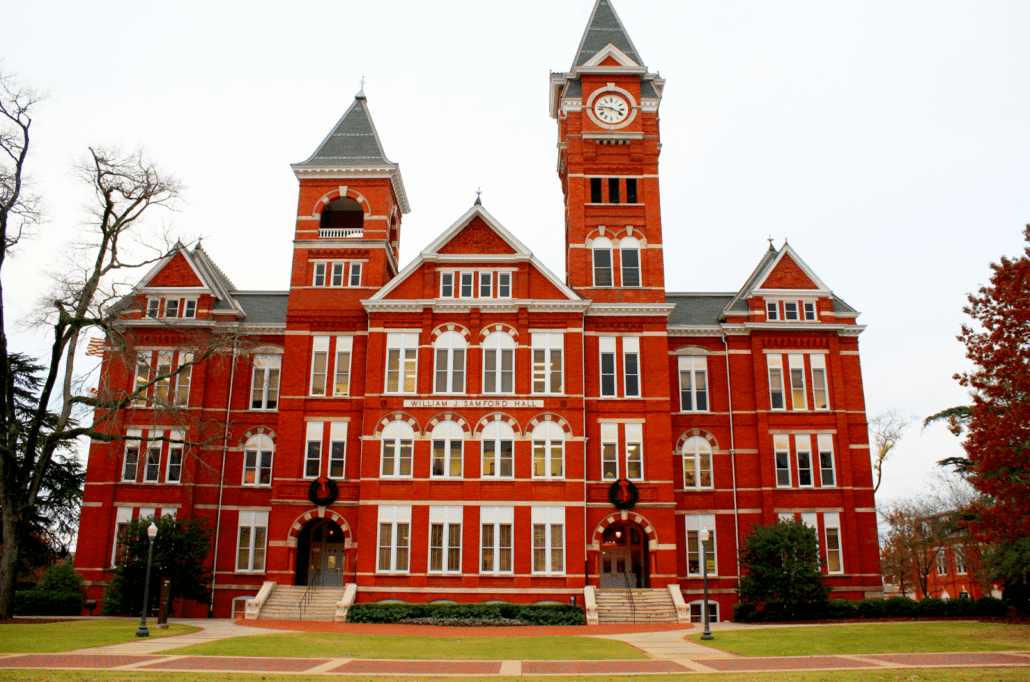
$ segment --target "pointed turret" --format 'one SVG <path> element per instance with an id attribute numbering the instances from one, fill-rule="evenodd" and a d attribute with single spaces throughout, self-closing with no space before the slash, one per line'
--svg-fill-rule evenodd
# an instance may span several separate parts
<path id="1" fill-rule="evenodd" d="M 585 65 L 610 45 L 617 49 L 639 66 L 644 64 L 617 14 L 609 0 L 597 0 L 586 29 L 583 35 L 572 68 Z"/>

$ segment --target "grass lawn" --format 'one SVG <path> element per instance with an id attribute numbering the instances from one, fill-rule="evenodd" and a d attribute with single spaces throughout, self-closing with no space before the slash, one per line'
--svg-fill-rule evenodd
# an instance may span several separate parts
<path id="1" fill-rule="evenodd" d="M 55 653 L 90 647 L 127 642 L 136 640 L 135 632 L 139 625 L 138 621 L 126 620 L 84 620 L 51 623 L 29 624 L 0 624 L 0 653 Z M 178 635 L 196 631 L 196 627 L 171 623 L 168 629 L 159 629 L 148 623 L 151 638 Z"/>
<path id="2" fill-rule="evenodd" d="M 445 637 L 384 636 L 332 633 L 310 633 L 304 632 L 245 636 L 179 648 L 165 653 L 180 655 L 257 656 L 274 657 L 348 657 L 372 659 L 535 660 L 585 659 L 639 659 L 647 657 L 640 650 L 618 641 L 577 636 L 555 637 Z"/>
<path id="3" fill-rule="evenodd" d="M 885 669 L 866 671 L 829 671 L 728 674 L 702 674 L 639 676 L 634 675 L 631 679 L 643 682 L 917 682 L 1024 682 L 1030 678 L 1030 668 L 994 668 L 987 670 L 966 668 L 962 669 Z M 0 676 L 4 680 L 23 680 L 27 682 L 108 682 L 171 682 L 186 679 L 181 672 L 38 671 L 3 671 Z M 419 674 L 417 678 L 420 682 L 454 682 L 457 678 L 462 682 L 583 682 L 586 678 L 591 682 L 626 682 L 626 676 L 531 676 L 515 678 L 509 677 L 436 677 Z M 260 678 L 254 674 L 198 673 L 190 672 L 187 678 L 193 682 L 253 682 Z M 326 676 L 276 675 L 261 675 L 260 679 L 270 679 L 276 682 L 325 682 Z M 385 679 L 408 681 L 412 677 L 348 676 L 340 678 L 350 682 L 381 682 Z"/>
<path id="4" fill-rule="evenodd" d="M 754 629 L 718 632 L 712 642 L 701 642 L 699 634 L 690 635 L 690 640 L 744 656 L 783 656 L 839 654 L 958 652 L 1030 650 L 1030 626 L 951 621 L 945 622 L 882 623 L 874 624 Z"/>

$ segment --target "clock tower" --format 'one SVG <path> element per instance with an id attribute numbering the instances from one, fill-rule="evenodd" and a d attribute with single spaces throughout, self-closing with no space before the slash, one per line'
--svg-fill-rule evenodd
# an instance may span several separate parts
<path id="1" fill-rule="evenodd" d="M 569 72 L 550 74 L 550 113 L 559 123 L 558 171 L 563 187 L 566 209 L 566 282 L 586 298 L 600 303 L 665 303 L 658 169 L 660 147 L 658 110 L 665 81 L 648 70 L 609 0 L 597 0 Z"/>

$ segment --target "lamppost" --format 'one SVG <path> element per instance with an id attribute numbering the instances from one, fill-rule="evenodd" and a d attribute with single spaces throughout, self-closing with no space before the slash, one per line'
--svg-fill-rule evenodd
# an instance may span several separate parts
<path id="1" fill-rule="evenodd" d="M 710 533 L 706 527 L 702 527 L 699 534 L 701 546 L 701 557 L 704 591 L 704 600 L 702 606 L 702 614 L 704 627 L 704 631 L 701 637 L 702 640 L 710 640 L 714 639 L 709 627 L 708 581 L 707 570 L 707 566 L 706 545 L 710 537 Z"/>
<path id="2" fill-rule="evenodd" d="M 149 637 L 149 632 L 146 621 L 146 611 L 148 606 L 149 596 L 149 587 L 154 540 L 158 531 L 156 524 L 152 522 L 147 529 L 147 533 L 149 540 L 149 545 L 147 567 L 144 595 L 143 608 L 140 625 L 136 633 L 136 637 Z"/>

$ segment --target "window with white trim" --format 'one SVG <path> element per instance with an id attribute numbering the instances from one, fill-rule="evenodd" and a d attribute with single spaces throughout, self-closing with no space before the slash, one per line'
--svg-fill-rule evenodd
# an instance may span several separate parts
<path id="1" fill-rule="evenodd" d="M 488 423 L 483 429 L 481 436 L 483 462 L 482 467 L 482 476 L 489 478 L 513 478 L 513 468 L 514 431 L 506 421 L 495 420 Z"/>
<path id="2" fill-rule="evenodd" d="M 243 485 L 250 486 L 270 485 L 274 445 L 270 437 L 263 434 L 255 434 L 249 438 L 245 445 L 244 454 Z"/>
<path id="3" fill-rule="evenodd" d="M 350 266 L 349 287 L 361 287 L 362 262 L 351 262 Z"/>
<path id="4" fill-rule="evenodd" d="M 804 375 L 804 360 L 805 356 L 802 354 L 791 354 L 787 356 L 790 373 L 791 403 L 791 409 L 796 410 L 803 410 L 807 409 L 805 384 Z"/>
<path id="5" fill-rule="evenodd" d="M 487 336 L 482 345 L 484 374 L 483 379 L 483 394 L 509 394 L 514 392 L 514 362 L 516 345 L 514 339 L 505 332 L 495 331 Z"/>
<path id="6" fill-rule="evenodd" d="M 945 549 L 942 547 L 937 549 L 937 552 L 935 556 L 936 572 L 938 576 L 942 576 L 946 575 L 947 571 Z"/>
<path id="7" fill-rule="evenodd" d="M 454 272 L 440 272 L 440 298 L 454 298 Z"/>
<path id="8" fill-rule="evenodd" d="M 816 314 L 816 303 L 813 301 L 803 301 L 804 321 L 814 321 L 817 319 Z"/>
<path id="9" fill-rule="evenodd" d="M 533 358 L 533 394 L 560 394 L 564 392 L 563 377 L 563 333 L 539 332 L 533 332 L 531 341 Z"/>
<path id="10" fill-rule="evenodd" d="M 336 343 L 335 364 L 334 368 L 335 376 L 333 394 L 336 396 L 349 396 L 350 374 L 351 359 L 353 347 L 353 336 L 337 336 L 335 341 Z"/>
<path id="11" fill-rule="evenodd" d="M 820 471 L 820 486 L 827 487 L 835 486 L 835 471 L 833 451 L 833 436 L 830 434 L 819 434 L 817 437 Z"/>
<path id="12" fill-rule="evenodd" d="M 601 458 L 602 478 L 605 480 L 615 480 L 619 478 L 618 453 L 618 425 L 613 423 L 605 423 L 601 425 Z"/>
<path id="13" fill-rule="evenodd" d="M 707 372 L 707 358 L 703 356 L 679 356 L 678 361 L 681 410 L 685 412 L 694 411 L 704 412 L 709 410 Z"/>
<path id="14" fill-rule="evenodd" d="M 381 476 L 386 477 L 412 477 L 412 453 L 414 432 L 411 426 L 405 421 L 391 421 L 382 431 L 382 447 Z"/>
<path id="15" fill-rule="evenodd" d="M 180 299 L 166 299 L 165 302 L 164 317 L 169 318 L 174 318 L 178 317 Z"/>
<path id="16" fill-rule="evenodd" d="M 387 333 L 387 344 L 386 393 L 404 393 L 411 394 L 416 393 L 418 342 L 418 333 Z"/>
<path id="17" fill-rule="evenodd" d="M 778 305 L 779 305 L 777 301 L 767 301 L 766 303 L 767 321 L 775 321 L 779 319 L 778 310 Z"/>
<path id="18" fill-rule="evenodd" d="M 599 342 L 600 360 L 599 364 L 600 370 L 600 395 L 603 397 L 611 397 L 616 395 L 616 341 L 615 337 L 600 337 Z"/>
<path id="19" fill-rule="evenodd" d="M 463 474 L 463 462 L 462 458 L 464 433 L 463 428 L 453 421 L 443 421 L 436 425 L 432 432 L 432 448 L 431 477 L 460 478 Z"/>
<path id="20" fill-rule="evenodd" d="M 826 376 L 825 355 L 821 354 L 811 354 L 809 356 L 811 367 L 813 395 L 813 409 L 818 410 L 829 410 L 827 379 Z"/>
<path id="21" fill-rule="evenodd" d="M 643 471 L 642 438 L 642 424 L 630 423 L 624 425 L 626 452 L 626 478 L 630 480 L 642 480 L 644 477 Z"/>
<path id="22" fill-rule="evenodd" d="M 329 459 L 328 477 L 335 479 L 341 479 L 345 477 L 346 441 L 347 437 L 347 422 L 330 422 Z"/>
<path id="23" fill-rule="evenodd" d="M 564 507 L 533 507 L 531 513 L 533 529 L 533 573 L 541 574 L 564 574 L 564 534 L 565 512 Z"/>
<path id="24" fill-rule="evenodd" d="M 480 574 L 513 573 L 513 539 L 514 507 L 480 507 L 481 534 L 480 539 Z"/>
<path id="25" fill-rule="evenodd" d="M 814 482 L 811 447 L 811 439 L 809 435 L 805 434 L 795 435 L 795 444 L 797 461 L 798 479 L 798 483 L 800 487 L 814 487 Z"/>
<path id="26" fill-rule="evenodd" d="M 459 506 L 431 506 L 429 509 L 430 525 L 429 552 L 429 573 L 461 573 L 461 536 L 463 508 Z"/>
<path id="27" fill-rule="evenodd" d="M 177 483 L 181 482 L 185 445 L 181 442 L 171 442 L 168 447 L 168 458 L 166 468 L 165 481 L 168 483 Z M 177 431 L 170 431 L 169 438 L 173 441 L 180 441 L 184 440 L 184 433 Z"/>
<path id="28" fill-rule="evenodd" d="M 255 355 L 253 363 L 251 402 L 251 409 L 260 410 L 276 410 L 278 402 L 280 372 L 281 368 L 281 355 Z"/>
<path id="29" fill-rule="evenodd" d="M 622 337 L 623 353 L 623 371 L 624 397 L 640 397 L 641 393 L 640 386 L 640 366 L 639 337 Z"/>
<path id="30" fill-rule="evenodd" d="M 709 576 L 718 575 L 716 545 L 715 514 L 685 515 L 687 547 L 687 576 L 702 576 L 700 531 L 703 527 L 709 531 L 709 539 L 705 546 L 704 559 L 707 565 L 706 570 Z"/>
<path id="31" fill-rule="evenodd" d="M 146 451 L 146 458 L 143 478 L 144 482 L 158 482 L 160 475 L 160 469 L 162 445 L 160 440 L 151 440 L 147 442 Z M 149 437 L 157 439 L 163 438 L 163 431 L 151 431 Z"/>
<path id="32" fill-rule="evenodd" d="M 379 506 L 378 511 L 379 530 L 378 535 L 378 550 L 377 572 L 384 573 L 407 573 L 409 569 L 411 506 Z"/>
<path id="33" fill-rule="evenodd" d="M 189 394 L 192 376 L 193 360 L 193 353 L 179 352 L 179 359 L 178 372 L 175 377 L 174 398 L 173 403 L 177 406 L 187 406 L 189 401 Z"/>
<path id="34" fill-rule="evenodd" d="M 613 286 L 612 250 L 612 241 L 604 237 L 598 237 L 592 241 L 593 271 L 593 286 L 598 287 L 609 287 Z"/>
<path id="35" fill-rule="evenodd" d="M 342 287 L 344 283 L 345 272 L 347 263 L 331 263 L 331 270 L 332 274 L 331 279 L 331 287 Z"/>
<path id="36" fill-rule="evenodd" d="M 146 317 L 156 318 L 159 317 L 161 300 L 160 298 L 148 298 L 147 302 Z"/>
<path id="37" fill-rule="evenodd" d="M 533 478 L 562 478 L 564 470 L 564 430 L 554 421 L 542 421 L 534 428 L 532 436 L 533 446 Z"/>
<path id="38" fill-rule="evenodd" d="M 702 607 L 704 602 L 700 600 L 689 603 L 690 613 L 690 623 L 703 623 L 703 614 Z M 719 606 L 718 602 L 709 600 L 708 605 L 708 619 L 709 623 L 714 623 L 719 622 L 718 616 Z"/>
<path id="39" fill-rule="evenodd" d="M 144 407 L 152 405 L 146 399 L 150 389 L 148 385 L 151 380 L 151 364 L 153 357 L 153 351 L 146 350 L 137 352 L 136 356 L 135 373 L 135 378 L 133 384 L 133 390 L 136 395 L 133 399 L 132 404 L 138 407 Z"/>
<path id="40" fill-rule="evenodd" d="M 512 294 L 511 283 L 512 285 L 512 276 L 510 272 L 498 272 L 498 287 L 497 298 L 511 298 Z"/>
<path id="41" fill-rule="evenodd" d="M 827 567 L 828 573 L 843 573 L 840 516 L 838 512 L 827 512 L 823 514 Z"/>
<path id="42" fill-rule="evenodd" d="M 460 298 L 472 298 L 474 294 L 474 273 L 470 272 L 459 272 L 460 286 L 459 294 Z"/>
<path id="43" fill-rule="evenodd" d="M 965 548 L 962 546 L 954 546 L 952 549 L 956 575 L 957 574 L 967 574 L 967 566 L 965 558 Z"/>
<path id="44" fill-rule="evenodd" d="M 328 361 L 330 340 L 330 336 L 315 336 L 312 340 L 312 355 L 310 389 L 310 395 L 315 396 L 326 396 L 327 382 Z"/>
<path id="45" fill-rule="evenodd" d="M 772 410 L 781 410 L 785 409 L 784 393 L 783 389 L 782 356 L 777 354 L 768 354 L 767 359 L 770 394 L 770 406 Z"/>
<path id="46" fill-rule="evenodd" d="M 239 511 L 239 520 L 236 571 L 241 572 L 264 572 L 267 536 L 268 518 L 268 511 Z"/>
<path id="47" fill-rule="evenodd" d="M 130 507 L 117 507 L 113 544 L 111 558 L 111 566 L 115 567 L 124 559 L 125 543 L 122 536 L 132 519 L 133 509 Z"/>
<path id="48" fill-rule="evenodd" d="M 621 274 L 621 285 L 624 287 L 639 287 L 641 282 L 640 273 L 640 248 L 638 240 L 633 237 L 624 237 L 620 242 Z"/>
<path id="49" fill-rule="evenodd" d="M 435 357 L 435 369 L 434 392 L 440 394 L 454 393 L 460 394 L 465 392 L 466 349 L 467 344 L 463 335 L 454 331 L 441 333 L 434 343 Z"/>
<path id="50" fill-rule="evenodd" d="M 155 376 L 156 382 L 154 386 L 154 400 L 159 405 L 167 405 L 169 402 L 171 383 L 173 351 L 156 351 L 157 361 L 156 372 Z"/>
<path id="51" fill-rule="evenodd" d="M 784 317 L 785 321 L 797 321 L 799 318 L 798 302 L 784 302 Z"/>
<path id="52" fill-rule="evenodd" d="M 481 272 L 479 275 L 479 298 L 492 298 L 493 296 L 492 272 Z"/>
<path id="53" fill-rule="evenodd" d="M 692 436 L 685 441 L 682 447 L 684 482 L 684 488 L 713 488 L 712 461 L 712 451 L 711 446 L 707 439 L 699 436 Z"/>
<path id="54" fill-rule="evenodd" d="M 131 429 L 127 431 L 127 437 L 125 444 L 121 480 L 124 482 L 135 482 L 138 474 L 138 466 L 141 443 L 142 430 Z"/>
<path id="55" fill-rule="evenodd" d="M 791 482 L 790 449 L 789 442 L 789 436 L 784 434 L 778 434 L 773 436 L 774 444 L 775 465 L 776 475 L 776 487 L 791 487 Z"/>
<path id="56" fill-rule="evenodd" d="M 324 427 L 324 422 L 318 421 L 311 421 L 306 423 L 306 439 L 304 472 L 303 477 L 309 479 L 319 478 L 320 474 L 322 454 L 322 443 Z"/>

